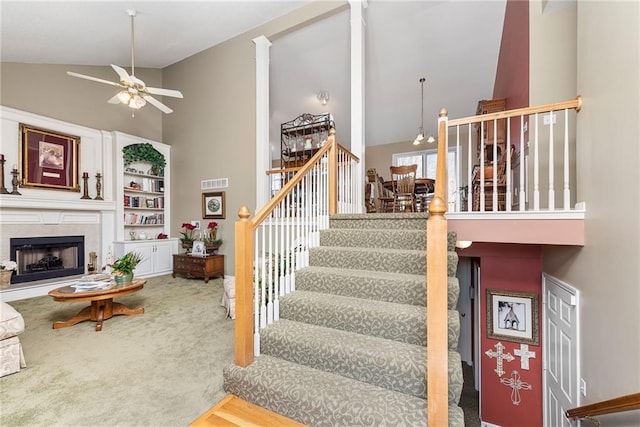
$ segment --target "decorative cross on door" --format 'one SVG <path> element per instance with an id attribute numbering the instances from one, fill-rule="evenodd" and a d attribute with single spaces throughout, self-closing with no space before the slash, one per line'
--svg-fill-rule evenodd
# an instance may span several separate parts
<path id="1" fill-rule="evenodd" d="M 507 360 L 509 362 L 514 360 L 514 356 L 509 353 L 503 353 L 504 345 L 500 342 L 494 345 L 497 351 L 488 350 L 484 353 L 491 358 L 496 358 L 496 367 L 494 370 L 498 376 L 502 376 L 505 372 L 503 369 L 503 360 Z"/>

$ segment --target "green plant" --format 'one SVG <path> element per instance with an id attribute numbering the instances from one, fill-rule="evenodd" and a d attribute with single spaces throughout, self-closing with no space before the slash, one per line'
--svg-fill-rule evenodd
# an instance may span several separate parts
<path id="1" fill-rule="evenodd" d="M 150 144 L 148 143 L 140 143 L 127 146 L 122 149 L 123 155 L 123 161 L 125 167 L 136 161 L 144 161 L 150 163 L 152 172 L 157 175 L 163 175 L 164 169 L 166 165 L 165 157 Z"/>
<path id="2" fill-rule="evenodd" d="M 114 262 L 111 266 L 115 275 L 125 275 L 132 274 L 137 265 L 142 261 L 141 255 L 135 252 L 128 252 Z"/>

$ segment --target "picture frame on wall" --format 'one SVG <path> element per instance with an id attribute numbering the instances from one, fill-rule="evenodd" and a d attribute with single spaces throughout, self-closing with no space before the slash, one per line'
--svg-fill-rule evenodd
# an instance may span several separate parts
<path id="1" fill-rule="evenodd" d="M 487 289 L 486 294 L 487 326 L 487 338 L 535 345 L 539 345 L 539 295 L 535 293 Z"/>
<path id="2" fill-rule="evenodd" d="M 218 192 L 202 193 L 202 213 L 203 219 L 225 219 L 225 192 L 224 191 Z"/>
<path id="3" fill-rule="evenodd" d="M 19 147 L 21 171 L 20 185 L 24 187 L 33 187 L 80 192 L 79 177 L 79 153 L 80 137 L 38 128 L 23 123 L 19 124 L 20 134 Z"/>

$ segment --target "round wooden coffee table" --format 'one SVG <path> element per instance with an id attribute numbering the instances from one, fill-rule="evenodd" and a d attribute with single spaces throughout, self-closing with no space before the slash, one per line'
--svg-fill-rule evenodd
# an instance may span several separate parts
<path id="1" fill-rule="evenodd" d="M 101 289 L 84 291 L 78 290 L 70 285 L 54 289 L 48 293 L 55 301 L 66 302 L 91 302 L 91 306 L 84 308 L 73 317 L 66 321 L 57 321 L 53 323 L 53 329 L 68 327 L 87 320 L 97 321 L 96 330 L 101 332 L 103 321 L 108 319 L 116 315 L 135 315 L 144 313 L 144 308 L 142 307 L 131 309 L 120 303 L 113 302 L 114 298 L 132 294 L 142 289 L 147 280 L 141 279 L 135 279 L 131 283 L 123 284 L 115 284 L 105 289 Z"/>

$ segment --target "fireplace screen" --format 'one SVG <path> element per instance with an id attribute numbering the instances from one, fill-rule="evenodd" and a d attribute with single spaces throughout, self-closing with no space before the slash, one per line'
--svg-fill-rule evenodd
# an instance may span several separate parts
<path id="1" fill-rule="evenodd" d="M 53 237 L 11 238 L 10 245 L 11 259 L 17 261 L 17 269 L 12 278 L 12 283 L 21 283 L 75 275 L 84 274 L 84 236 L 61 236 Z"/>

